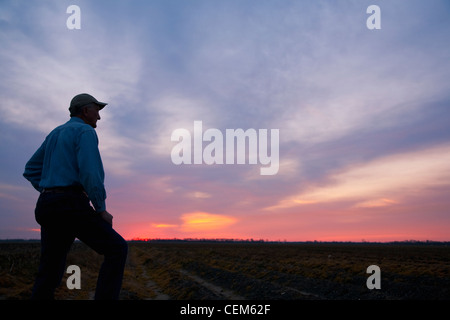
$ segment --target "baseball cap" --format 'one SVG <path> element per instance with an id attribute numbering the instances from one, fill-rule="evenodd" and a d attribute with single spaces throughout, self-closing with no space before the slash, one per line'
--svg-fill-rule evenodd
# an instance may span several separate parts
<path id="1" fill-rule="evenodd" d="M 92 103 L 98 105 L 100 110 L 104 108 L 107 104 L 108 103 L 101 102 L 99 101 L 91 95 L 86 93 L 82 93 L 75 96 L 71 101 L 69 109 L 71 115 L 76 114 L 81 108 L 82 107 Z"/>

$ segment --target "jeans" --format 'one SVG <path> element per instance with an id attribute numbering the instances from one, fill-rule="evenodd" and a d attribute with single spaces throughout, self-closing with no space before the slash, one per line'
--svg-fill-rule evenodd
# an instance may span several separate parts
<path id="1" fill-rule="evenodd" d="M 35 217 L 41 228 L 41 256 L 39 268 L 32 294 L 32 299 L 54 299 L 54 291 L 60 284 L 65 271 L 66 259 L 67 254 L 76 237 L 98 253 L 105 256 L 99 272 L 95 294 L 95 300 L 118 300 L 120 292 L 128 248 L 127 242 L 104 220 L 98 214 L 91 206 L 88 198 L 83 192 L 65 192 L 63 193 L 42 193 L 38 199 L 35 211 Z"/>

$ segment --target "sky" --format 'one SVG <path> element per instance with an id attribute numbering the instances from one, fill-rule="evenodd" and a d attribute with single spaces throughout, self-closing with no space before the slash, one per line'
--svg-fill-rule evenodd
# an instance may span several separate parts
<path id="1" fill-rule="evenodd" d="M 0 239 L 39 239 L 39 226 L 34 218 L 34 207 L 39 194 L 22 175 L 25 164 L 53 128 L 68 121 L 70 100 L 77 94 L 86 92 L 107 103 L 96 129 L 106 177 L 107 209 L 114 217 L 114 228 L 127 239 L 146 238 L 202 238 L 257 239 L 277 241 L 388 241 L 417 240 L 450 241 L 450 4 L 447 0 L 333 1 L 244 0 L 48 1 L 0 0 Z M 278 132 L 279 136 L 268 134 L 267 155 L 278 153 L 278 172 L 263 176 L 260 169 L 268 166 L 249 139 L 243 164 L 234 163 L 174 163 L 172 155 L 204 154 L 212 149 L 227 158 L 226 131 L 256 132 L 260 151 L 262 147 L 261 131 Z M 175 131 L 187 133 L 184 138 L 172 137 Z M 379 15 L 367 8 L 377 4 Z M 71 5 L 78 5 L 79 13 L 68 9 Z M 207 140 L 205 132 L 216 133 Z M 194 130 L 195 123 L 200 123 L 201 130 Z M 378 22 L 381 28 L 368 28 Z M 249 160 L 257 155 L 256 163 Z"/>

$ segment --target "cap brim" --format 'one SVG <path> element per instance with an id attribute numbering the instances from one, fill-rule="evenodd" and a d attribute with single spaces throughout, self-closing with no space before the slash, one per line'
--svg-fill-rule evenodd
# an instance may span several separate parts
<path id="1" fill-rule="evenodd" d="M 99 110 L 102 110 L 108 103 L 101 102 L 97 102 L 95 103 L 99 106 Z"/>

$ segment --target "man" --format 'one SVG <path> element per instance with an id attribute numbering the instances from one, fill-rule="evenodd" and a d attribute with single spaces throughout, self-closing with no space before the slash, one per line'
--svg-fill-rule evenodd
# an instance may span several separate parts
<path id="1" fill-rule="evenodd" d="M 118 299 L 128 250 L 127 243 L 112 227 L 112 215 L 107 212 L 105 203 L 106 195 L 104 184 L 104 171 L 98 147 L 98 138 L 95 130 L 97 122 L 100 118 L 99 111 L 108 104 L 99 101 L 92 96 L 84 93 L 76 96 L 72 99 L 69 110 L 71 119 L 66 123 L 56 128 L 48 135 L 43 143 L 26 164 L 24 176 L 40 194 L 35 211 L 35 217 L 41 228 L 41 259 L 32 294 L 32 299 L 53 299 L 55 290 L 59 285 L 65 272 L 66 256 L 73 242 L 77 238 L 105 257 L 100 270 L 94 299 Z"/>

